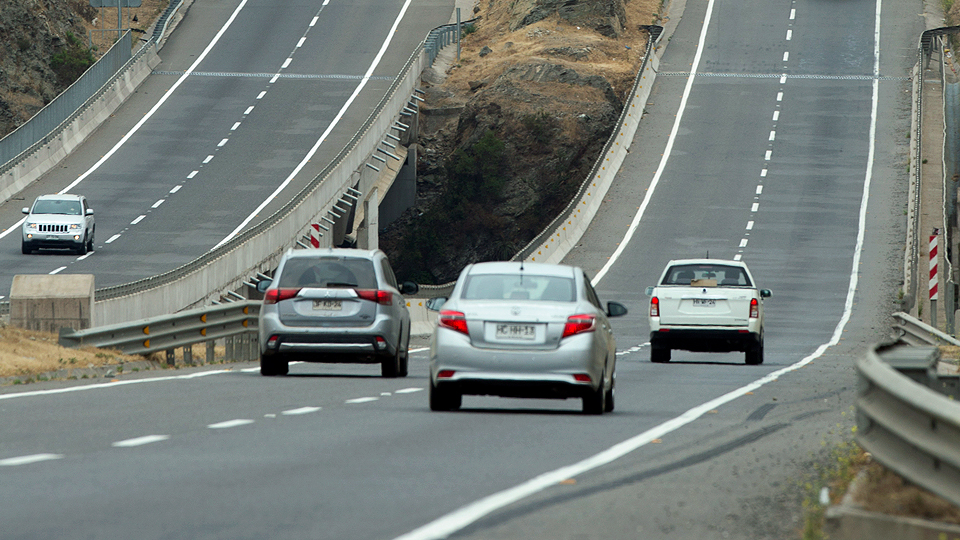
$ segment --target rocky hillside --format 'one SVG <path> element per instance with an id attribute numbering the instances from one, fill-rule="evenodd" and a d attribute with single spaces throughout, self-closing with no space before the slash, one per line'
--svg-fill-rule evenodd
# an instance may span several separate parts
<path id="1" fill-rule="evenodd" d="M 474 15 L 477 19 L 463 40 L 462 60 L 444 73 L 425 73 L 426 101 L 421 107 L 421 131 L 418 170 L 418 197 L 416 205 L 381 234 L 380 244 L 403 276 L 424 283 L 442 283 L 454 280 L 463 266 L 471 262 L 508 259 L 537 235 L 568 202 L 585 178 L 617 121 L 642 59 L 647 35 L 639 26 L 658 22 L 659 0 L 479 0 Z"/>
<path id="2" fill-rule="evenodd" d="M 76 64 L 65 57 L 74 48 L 72 56 L 84 57 L 83 51 L 75 50 L 78 42 L 82 47 L 87 35 L 86 27 L 98 14 L 90 5 L 89 0 L 1 0 L 0 5 L 0 136 L 7 134 L 26 121 L 73 82 L 82 70 L 76 73 Z"/>

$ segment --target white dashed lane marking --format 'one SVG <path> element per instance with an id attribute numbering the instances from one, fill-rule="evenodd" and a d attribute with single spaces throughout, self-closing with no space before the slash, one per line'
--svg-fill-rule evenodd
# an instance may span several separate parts
<path id="1" fill-rule="evenodd" d="M 136 438 L 129 439 L 112 443 L 112 447 L 135 447 L 167 440 L 171 437 L 167 435 L 149 435 Z"/>
<path id="2" fill-rule="evenodd" d="M 50 272 L 49 271 L 49 275 L 54 275 L 59 273 L 67 268 L 66 266 L 62 266 Z"/>
<path id="3" fill-rule="evenodd" d="M 402 394 L 413 393 L 418 392 L 423 390 L 423 388 L 415 387 L 411 387 L 409 388 L 405 388 L 395 391 L 396 394 Z"/>
<path id="4" fill-rule="evenodd" d="M 236 427 L 254 423 L 254 420 L 246 419 L 235 419 L 237 420 L 232 420 L 208 425 L 207 427 L 211 429 L 224 429 Z"/>
<path id="5" fill-rule="evenodd" d="M 52 460 L 61 459 L 64 457 L 59 454 L 52 454 L 46 453 L 44 454 L 37 454 L 17 457 L 0 460 L 0 466 L 17 466 Z"/>
<path id="6" fill-rule="evenodd" d="M 316 412 L 321 410 L 321 407 L 306 406 L 300 408 L 283 411 L 281 414 L 290 416 L 291 415 L 301 415 Z"/>
<path id="7" fill-rule="evenodd" d="M 344 402 L 347 404 L 356 404 L 376 401 L 380 398 L 374 397 L 363 397 L 359 398 L 349 399 Z"/>

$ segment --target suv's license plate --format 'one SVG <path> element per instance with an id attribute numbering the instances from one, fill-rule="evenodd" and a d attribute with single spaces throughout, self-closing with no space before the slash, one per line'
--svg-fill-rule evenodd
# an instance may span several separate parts
<path id="1" fill-rule="evenodd" d="M 334 311 L 338 311 L 342 310 L 342 300 L 323 300 L 313 300 L 313 310 Z"/>
<path id="2" fill-rule="evenodd" d="M 535 325 L 497 324 L 496 329 L 496 338 L 501 339 L 512 339 L 531 340 L 535 339 Z"/>
<path id="3" fill-rule="evenodd" d="M 717 304 L 715 299 L 693 299 L 693 306 L 713 307 Z"/>

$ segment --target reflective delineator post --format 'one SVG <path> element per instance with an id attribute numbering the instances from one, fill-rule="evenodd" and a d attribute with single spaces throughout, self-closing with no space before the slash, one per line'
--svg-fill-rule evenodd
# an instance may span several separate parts
<path id="1" fill-rule="evenodd" d="M 930 316 L 931 326 L 937 327 L 937 311 L 938 289 L 938 266 L 937 262 L 938 258 L 938 239 L 939 229 L 934 229 L 934 233 L 929 236 L 929 295 L 931 315 Z"/>

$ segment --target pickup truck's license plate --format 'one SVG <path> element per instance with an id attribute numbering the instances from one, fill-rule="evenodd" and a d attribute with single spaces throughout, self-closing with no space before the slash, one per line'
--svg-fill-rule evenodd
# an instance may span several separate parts
<path id="1" fill-rule="evenodd" d="M 322 300 L 313 300 L 313 310 L 332 311 L 342 311 L 342 300 L 333 300 L 326 299 Z"/>
<path id="2" fill-rule="evenodd" d="M 496 329 L 496 339 L 503 339 L 530 340 L 535 339 L 535 325 L 505 324 L 497 324 Z"/>
<path id="3" fill-rule="evenodd" d="M 717 304 L 715 299 L 693 299 L 693 305 L 696 306 L 709 307 L 713 307 Z"/>

